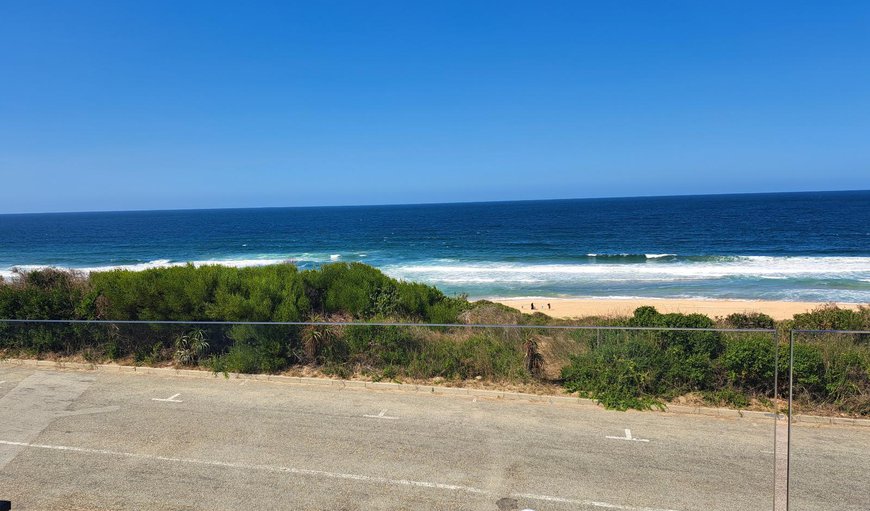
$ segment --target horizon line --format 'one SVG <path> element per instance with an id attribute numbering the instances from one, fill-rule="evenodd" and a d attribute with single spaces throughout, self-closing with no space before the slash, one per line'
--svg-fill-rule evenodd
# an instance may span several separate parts
<path id="1" fill-rule="evenodd" d="M 656 195 L 596 196 L 561 198 L 487 200 L 477 200 L 442 202 L 434 202 L 347 204 L 293 206 L 255 206 L 231 207 L 177 208 L 141 209 L 119 210 L 110 209 L 102 210 L 45 211 L 37 212 L 0 212 L 0 216 L 51 215 L 76 214 L 129 213 L 141 213 L 203 211 L 261 210 L 274 209 L 303 209 L 336 208 L 392 207 L 415 206 L 441 206 L 467 204 L 490 204 L 530 202 L 545 202 L 591 200 L 640 199 L 690 197 L 740 196 L 751 195 L 780 195 L 826 193 L 843 193 L 870 192 L 870 189 L 839 189 L 835 190 L 811 190 L 760 192 L 691 193 Z"/>

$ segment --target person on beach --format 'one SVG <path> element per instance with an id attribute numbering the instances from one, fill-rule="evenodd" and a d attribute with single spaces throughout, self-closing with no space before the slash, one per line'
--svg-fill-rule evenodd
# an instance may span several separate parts
<path id="1" fill-rule="evenodd" d="M 535 308 L 534 303 L 531 303 L 531 310 L 535 310 Z"/>
<path id="2" fill-rule="evenodd" d="M 551 304 L 549 303 L 547 303 L 547 306 L 548 310 L 551 310 Z"/>

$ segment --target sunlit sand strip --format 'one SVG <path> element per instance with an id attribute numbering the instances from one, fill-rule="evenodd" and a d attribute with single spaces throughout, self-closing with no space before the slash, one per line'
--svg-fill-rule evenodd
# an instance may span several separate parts
<path id="1" fill-rule="evenodd" d="M 501 299 L 492 300 L 517 309 L 525 313 L 542 312 L 553 317 L 562 318 L 569 318 L 591 316 L 620 316 L 631 315 L 636 308 L 646 305 L 654 306 L 660 312 L 699 313 L 714 317 L 723 317 L 733 313 L 759 312 L 767 314 L 777 320 L 790 319 L 796 314 L 812 310 L 825 304 L 814 302 L 805 302 L 693 299 L 621 298 L 570 299 L 542 297 L 544 298 Z M 860 304 L 838 303 L 841 308 L 857 309 Z M 533 303 L 535 307 L 534 311 L 530 308 Z"/>

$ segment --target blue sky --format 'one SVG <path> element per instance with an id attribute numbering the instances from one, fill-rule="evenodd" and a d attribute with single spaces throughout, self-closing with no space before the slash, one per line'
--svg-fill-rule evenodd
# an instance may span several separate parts
<path id="1" fill-rule="evenodd" d="M 0 12 L 0 212 L 361 204 L 870 188 L 870 2 L 674 2 L 471 2 L 227 2 L 215 1 L 2 2 Z"/>

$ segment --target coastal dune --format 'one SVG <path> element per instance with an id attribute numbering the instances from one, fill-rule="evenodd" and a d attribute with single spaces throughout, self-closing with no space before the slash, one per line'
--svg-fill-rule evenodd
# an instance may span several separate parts
<path id="1" fill-rule="evenodd" d="M 647 305 L 653 306 L 661 313 L 700 313 L 712 317 L 723 317 L 733 313 L 761 312 L 777 320 L 790 319 L 796 314 L 807 312 L 823 305 L 817 302 L 763 301 L 740 300 L 639 298 L 624 299 L 614 298 L 563 299 L 559 298 L 524 298 L 522 299 L 497 299 L 493 301 L 518 309 L 525 313 L 540 312 L 556 318 L 573 318 L 591 316 L 630 316 L 636 308 Z M 856 310 L 860 304 L 848 303 L 836 303 L 838 307 Z M 530 310 L 533 302 L 536 310 Z"/>

